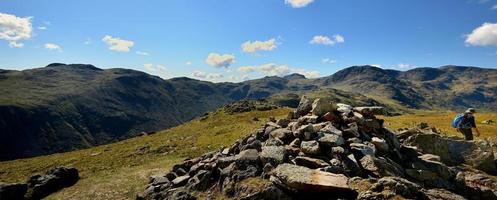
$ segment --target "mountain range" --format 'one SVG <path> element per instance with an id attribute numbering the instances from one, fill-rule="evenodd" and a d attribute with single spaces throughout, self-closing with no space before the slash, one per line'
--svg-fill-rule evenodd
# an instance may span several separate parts
<path id="1" fill-rule="evenodd" d="M 447 66 L 436 68 L 418 68 L 406 71 L 387 70 L 371 66 L 355 66 L 343 69 L 332 75 L 315 79 L 308 79 L 299 74 L 292 74 L 282 77 L 273 76 L 236 83 L 214 83 L 182 77 L 165 80 L 142 72 L 128 69 L 100 69 L 92 65 L 54 63 L 45 67 L 20 71 L 12 70 L 0 70 L 0 160 L 8 160 L 79 149 L 112 142 L 132 137 L 145 132 L 153 132 L 181 124 L 205 113 L 214 110 L 227 103 L 244 99 L 254 99 L 267 98 L 281 105 L 294 106 L 302 94 L 318 97 L 326 97 L 358 105 L 384 105 L 390 108 L 405 111 L 412 109 L 444 109 L 459 110 L 469 107 L 475 107 L 479 110 L 495 111 L 497 99 L 497 70 L 473 67 Z"/>

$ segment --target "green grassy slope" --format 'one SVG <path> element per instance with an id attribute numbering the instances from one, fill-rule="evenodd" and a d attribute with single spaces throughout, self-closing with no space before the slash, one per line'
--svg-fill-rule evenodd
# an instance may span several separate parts
<path id="1" fill-rule="evenodd" d="M 81 179 L 76 185 L 49 196 L 48 199 L 133 199 L 135 195 L 143 190 L 149 176 L 167 170 L 175 163 L 185 158 L 197 156 L 210 151 L 218 150 L 223 146 L 227 146 L 259 127 L 271 116 L 279 118 L 286 116 L 290 109 L 286 108 L 280 108 L 275 110 L 265 111 L 254 111 L 229 115 L 222 111 L 218 111 L 209 115 L 205 120 L 197 119 L 179 126 L 151 135 L 138 137 L 111 144 L 94 147 L 89 149 L 19 160 L 0 162 L 0 182 L 11 182 L 24 181 L 33 174 L 43 172 L 57 165 L 73 166 L 79 169 Z M 255 116 L 260 121 L 252 121 Z"/>

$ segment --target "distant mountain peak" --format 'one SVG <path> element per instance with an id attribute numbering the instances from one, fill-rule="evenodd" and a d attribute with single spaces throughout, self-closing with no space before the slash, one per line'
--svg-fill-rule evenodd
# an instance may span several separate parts
<path id="1" fill-rule="evenodd" d="M 82 69 L 97 70 L 103 70 L 99 68 L 98 68 L 93 65 L 89 64 L 74 64 L 56 63 L 52 63 L 48 65 L 47 64 L 46 68 L 53 68 L 62 67 L 78 69 Z"/>
<path id="2" fill-rule="evenodd" d="M 289 79 L 305 79 L 307 78 L 303 75 L 298 73 L 294 73 L 287 75 L 282 78 Z"/>

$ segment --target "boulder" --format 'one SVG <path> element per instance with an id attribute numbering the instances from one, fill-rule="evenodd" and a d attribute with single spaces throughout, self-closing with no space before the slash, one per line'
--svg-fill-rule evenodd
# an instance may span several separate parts
<path id="1" fill-rule="evenodd" d="M 36 175 L 31 177 L 28 181 L 28 186 L 30 189 L 26 196 L 30 199 L 41 199 L 47 196 L 52 193 L 57 191 L 63 188 L 68 187 L 73 185 L 79 180 L 79 176 L 77 168 L 57 167 L 48 171 L 45 175 Z"/>
<path id="2" fill-rule="evenodd" d="M 27 191 L 28 187 L 28 185 L 24 183 L 6 183 L 0 182 L 0 200 L 15 200 L 20 199 L 18 200 L 24 199 L 24 197 Z"/>
<path id="3" fill-rule="evenodd" d="M 336 108 L 333 104 L 332 102 L 324 100 L 325 99 L 316 98 L 318 99 L 315 99 L 312 105 L 312 108 L 311 113 L 314 115 L 318 116 L 322 116 L 327 113 L 329 112 L 333 112 Z"/>
<path id="4" fill-rule="evenodd" d="M 302 142 L 301 143 L 301 151 L 306 154 L 317 155 L 321 153 L 319 145 L 320 144 L 316 141 L 304 141 Z"/>
<path id="5" fill-rule="evenodd" d="M 264 146 L 266 147 L 262 147 L 262 150 L 259 156 L 263 164 L 267 163 L 271 163 L 274 166 L 278 165 L 284 162 L 285 162 L 287 155 L 285 147 L 281 146 Z"/>
<path id="6" fill-rule="evenodd" d="M 348 178 L 341 174 L 336 174 L 314 170 L 304 167 L 285 163 L 280 165 L 275 169 L 274 168 L 273 173 L 270 179 L 274 184 L 282 187 L 290 191 L 303 192 L 309 193 L 324 192 L 335 192 L 347 194 L 354 193 L 348 185 L 347 186 Z"/>
<path id="7" fill-rule="evenodd" d="M 432 154 L 440 156 L 441 161 L 449 165 L 456 165 L 464 163 L 486 172 L 496 174 L 497 170 L 494 159 L 495 159 L 492 147 L 489 142 L 484 140 L 472 141 L 458 140 L 441 136 L 437 134 L 415 134 L 408 137 L 404 142 L 405 145 L 415 146 L 424 153 Z"/>
<path id="8" fill-rule="evenodd" d="M 295 164 L 301 166 L 307 167 L 311 169 L 316 169 L 326 167 L 331 165 L 320 159 L 307 157 L 303 156 L 299 156 L 294 159 Z"/>
<path id="9" fill-rule="evenodd" d="M 312 104 L 311 100 L 306 97 L 307 96 L 302 96 L 302 97 L 296 110 L 295 109 L 295 113 L 297 118 L 301 116 L 305 115 L 311 111 L 312 109 Z"/>

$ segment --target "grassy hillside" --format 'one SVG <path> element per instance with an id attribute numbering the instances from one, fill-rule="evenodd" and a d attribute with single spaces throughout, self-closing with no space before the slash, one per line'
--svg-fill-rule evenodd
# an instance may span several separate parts
<path id="1" fill-rule="evenodd" d="M 205 119 L 197 119 L 179 126 L 151 135 L 134 138 L 111 144 L 99 146 L 94 148 L 33 158 L 10 161 L 0 162 L 0 181 L 9 182 L 24 181 L 33 174 L 43 172 L 50 168 L 59 165 L 73 166 L 79 169 L 81 180 L 75 185 L 52 195 L 47 199 L 127 199 L 134 198 L 137 193 L 142 191 L 149 176 L 158 173 L 164 172 L 180 160 L 190 157 L 198 156 L 209 151 L 218 150 L 223 146 L 227 146 L 260 126 L 271 116 L 280 118 L 286 116 L 290 109 L 281 108 L 276 110 L 264 111 L 255 111 L 230 115 L 220 111 L 211 114 Z M 259 117 L 260 121 L 253 121 L 254 117 Z"/>
<path id="2" fill-rule="evenodd" d="M 453 136 L 457 136 L 463 138 L 463 135 L 450 126 L 453 119 L 457 113 L 452 112 L 418 111 L 413 114 L 408 114 L 399 116 L 389 117 L 383 117 L 386 121 L 385 126 L 393 130 L 400 129 L 398 128 L 412 127 L 422 122 L 425 122 L 432 126 L 436 127 L 438 129 L 444 134 Z M 482 124 L 481 121 L 492 120 L 497 121 L 497 113 L 477 113 L 475 114 L 477 126 L 480 131 L 481 135 L 479 139 L 490 138 L 494 140 L 497 138 L 497 124 Z"/>

